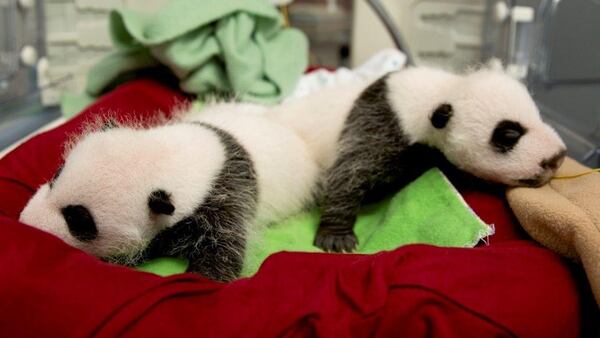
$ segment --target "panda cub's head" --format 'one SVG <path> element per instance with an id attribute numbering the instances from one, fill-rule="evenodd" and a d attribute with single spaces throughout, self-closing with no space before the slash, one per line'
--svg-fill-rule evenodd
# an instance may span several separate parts
<path id="1" fill-rule="evenodd" d="M 543 121 L 533 100 L 524 86 L 501 71 L 483 69 L 459 78 L 430 112 L 429 119 L 434 136 L 431 142 L 442 151 L 448 160 L 459 168 L 483 179 L 512 186 L 539 186 L 548 182 L 562 162 L 566 151 L 564 143 L 553 129 Z"/>
<path id="2" fill-rule="evenodd" d="M 211 179 L 219 170 L 224 158 L 218 138 L 211 133 L 191 124 L 175 124 L 148 129 L 120 127 L 91 133 L 81 138 L 68 153 L 63 164 L 50 181 L 40 187 L 20 215 L 21 221 L 57 236 L 67 243 L 100 258 L 124 264 L 135 264 L 144 250 L 157 233 L 193 212 L 203 195 L 209 191 Z M 198 147 L 194 144 L 203 144 L 207 147 Z"/>

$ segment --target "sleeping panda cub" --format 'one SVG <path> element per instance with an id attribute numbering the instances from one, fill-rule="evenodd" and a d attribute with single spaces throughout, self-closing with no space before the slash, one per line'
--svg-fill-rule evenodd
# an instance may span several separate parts
<path id="1" fill-rule="evenodd" d="M 465 75 L 457 75 L 432 68 L 416 67 L 389 74 L 372 83 L 363 83 L 324 90 L 305 99 L 284 102 L 270 113 L 272 118 L 294 129 L 304 138 L 324 173 L 323 183 L 322 214 L 314 245 L 328 251 L 353 251 L 357 243 L 353 228 L 359 206 L 373 192 L 392 187 L 400 188 L 437 163 L 438 158 L 443 158 L 462 171 L 484 180 L 512 186 L 539 186 L 548 182 L 565 157 L 565 145 L 554 130 L 541 120 L 538 109 L 524 86 L 501 71 L 482 68 Z"/>
<path id="2" fill-rule="evenodd" d="M 216 280 L 228 281 L 238 277 L 241 270 L 247 236 L 257 227 L 273 222 L 301 210 L 312 202 L 318 169 L 305 144 L 296 134 L 262 116 L 264 108 L 252 105 L 223 103 L 207 108 L 200 114 L 188 114 L 180 121 L 152 128 L 117 126 L 85 135 L 67 153 L 64 164 L 51 181 L 41 186 L 22 212 L 21 221 L 54 234 L 69 244 L 108 261 L 129 265 L 136 264 L 146 259 L 162 256 L 180 256 L 189 259 L 189 270 Z"/>

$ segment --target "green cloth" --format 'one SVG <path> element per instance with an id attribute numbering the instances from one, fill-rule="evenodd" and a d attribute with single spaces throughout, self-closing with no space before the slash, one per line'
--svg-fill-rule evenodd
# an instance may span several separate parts
<path id="1" fill-rule="evenodd" d="M 308 42 L 303 33 L 293 28 L 284 28 L 282 17 L 276 8 L 266 0 L 173 0 L 155 14 L 149 14 L 122 9 L 112 11 L 110 15 L 109 30 L 116 51 L 106 57 L 93 67 L 88 74 L 86 91 L 88 95 L 97 96 L 127 74 L 162 65 L 167 67 L 179 79 L 181 89 L 189 93 L 197 94 L 201 97 L 213 94 L 234 94 L 239 100 L 270 104 L 279 102 L 291 92 L 308 64 Z"/>
<path id="2" fill-rule="evenodd" d="M 142 271 L 149 272 L 162 276 L 167 276 L 176 274 L 184 272 L 187 268 L 188 264 L 186 260 L 177 258 L 164 257 L 162 258 L 158 258 L 151 261 L 140 264 L 137 269 Z"/>
<path id="3" fill-rule="evenodd" d="M 369 254 L 384 250 L 392 250 L 402 245 L 413 243 L 423 243 L 441 246 L 464 247 L 473 247 L 483 238 L 493 233 L 492 228 L 479 219 L 468 206 L 439 169 L 435 168 L 430 170 L 396 194 L 380 202 L 365 206 L 361 210 L 354 228 L 360 244 L 355 252 Z M 319 221 L 319 215 L 317 210 L 299 214 L 277 224 L 264 228 L 249 239 L 242 276 L 250 276 L 256 272 L 264 260 L 271 254 L 282 251 L 320 252 L 320 250 L 312 245 Z M 145 263 L 142 270 L 162 274 L 165 270 L 164 264 L 153 262 Z M 179 272 L 185 271 L 185 265 L 178 261 Z M 172 268 L 169 272 L 177 272 Z"/>
<path id="4" fill-rule="evenodd" d="M 66 117 L 70 117 L 75 115 L 82 111 L 94 102 L 97 99 L 85 93 L 79 95 L 67 92 L 61 93 L 60 102 L 60 106 L 62 114 Z"/>

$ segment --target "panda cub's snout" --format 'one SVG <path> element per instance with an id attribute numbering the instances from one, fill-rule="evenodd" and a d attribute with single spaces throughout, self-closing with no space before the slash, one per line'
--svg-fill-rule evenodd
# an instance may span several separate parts
<path id="1" fill-rule="evenodd" d="M 543 160 L 540 163 L 540 167 L 545 170 L 549 170 L 553 172 L 555 172 L 562 164 L 566 155 L 566 150 L 563 149 L 553 156 L 551 158 Z"/>
<path id="2" fill-rule="evenodd" d="M 98 234 L 98 230 L 93 216 L 85 206 L 81 205 L 69 205 L 61 209 L 61 212 L 66 222 L 70 234 L 78 240 L 84 242 L 88 242 L 97 238 Z"/>
<path id="3" fill-rule="evenodd" d="M 532 178 L 524 179 L 519 180 L 518 183 L 525 186 L 534 187 L 539 187 L 547 183 L 554 175 L 557 170 L 562 164 L 566 155 L 566 151 L 567 150 L 563 149 L 554 155 L 546 159 L 542 160 L 539 164 L 541 171 L 541 173 Z"/>

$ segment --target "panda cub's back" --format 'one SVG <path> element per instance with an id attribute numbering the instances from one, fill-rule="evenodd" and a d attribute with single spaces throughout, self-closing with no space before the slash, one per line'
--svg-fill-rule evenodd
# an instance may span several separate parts
<path id="1" fill-rule="evenodd" d="M 318 168 L 305 143 L 294 131 L 270 120 L 264 116 L 265 107 L 248 104 L 242 106 L 247 109 L 239 109 L 240 104 L 235 105 L 239 108 L 234 111 L 226 109 L 230 104 L 220 104 L 212 108 L 208 107 L 203 113 L 190 115 L 188 120 L 206 123 L 219 128 L 231 134 L 249 154 L 257 174 L 258 196 L 258 202 L 255 225 L 264 225 L 276 221 L 304 208 L 308 204 L 312 202 L 318 174 Z"/>

